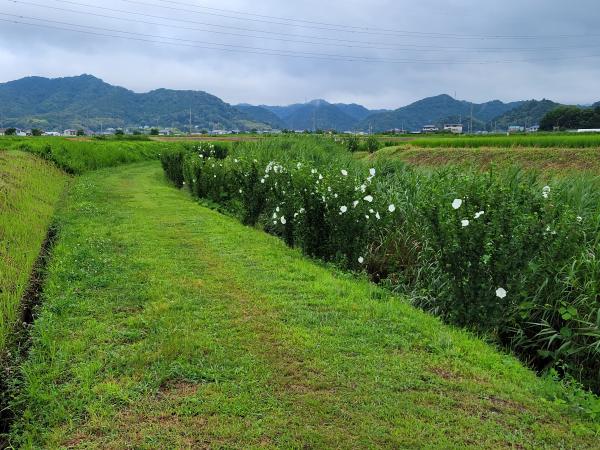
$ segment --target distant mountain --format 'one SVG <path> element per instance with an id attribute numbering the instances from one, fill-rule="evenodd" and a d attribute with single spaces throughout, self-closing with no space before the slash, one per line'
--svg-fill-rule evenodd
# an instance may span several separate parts
<path id="1" fill-rule="evenodd" d="M 324 130 L 333 129 L 342 131 L 352 129 L 356 122 L 356 119 L 342 111 L 340 108 L 323 100 L 314 100 L 295 109 L 285 120 L 289 128 L 299 130 L 311 130 L 320 129 Z"/>
<path id="2" fill-rule="evenodd" d="M 380 132 L 396 128 L 403 128 L 409 130 L 417 130 L 428 124 L 441 126 L 449 121 L 466 125 L 470 122 L 471 112 L 474 118 L 474 130 L 485 127 L 485 123 L 521 105 L 522 102 L 505 103 L 496 100 L 480 104 L 457 100 L 446 94 L 421 100 L 396 110 L 372 115 L 363 120 L 356 125 L 357 129 L 368 130 L 371 126 L 374 131 Z"/>
<path id="3" fill-rule="evenodd" d="M 260 108 L 267 109 L 281 119 L 285 124 L 287 129 L 302 130 L 313 130 L 314 128 L 327 130 L 332 129 L 339 131 L 344 131 L 353 130 L 358 122 L 375 113 L 379 113 L 386 110 L 370 110 L 361 105 L 355 104 L 332 104 L 322 99 L 317 99 L 306 103 L 283 106 L 275 106 L 261 105 Z"/>
<path id="4" fill-rule="evenodd" d="M 371 115 L 377 113 L 385 112 L 387 110 L 370 110 L 365 107 L 361 105 L 355 104 L 347 104 L 339 103 L 334 105 L 343 112 L 358 121 L 362 120 Z"/>
<path id="5" fill-rule="evenodd" d="M 540 100 L 542 101 L 533 100 L 522 102 L 522 104 L 516 108 L 494 119 L 496 126 L 500 129 L 506 129 L 512 125 L 525 127 L 535 125 L 539 125 L 543 117 L 549 112 L 562 105 L 546 99 Z"/>
<path id="6" fill-rule="evenodd" d="M 256 122 L 262 123 L 268 125 L 274 129 L 284 129 L 286 126 L 283 120 L 271 111 L 263 107 L 246 104 L 240 104 L 233 106 L 238 110 L 244 114 L 247 117 Z"/>
<path id="7" fill-rule="evenodd" d="M 113 86 L 91 75 L 52 79 L 37 77 L 30 77 L 6 83 L 0 83 L 0 125 L 7 127 L 52 129 L 81 128 L 93 129 L 141 126 L 172 127 L 187 130 L 191 121 L 195 130 L 238 129 L 243 131 L 255 129 L 264 130 L 273 129 L 359 131 L 371 130 L 378 132 L 398 128 L 416 131 L 429 124 L 462 123 L 467 129 L 472 122 L 474 131 L 489 129 L 495 121 L 499 129 L 505 129 L 510 125 L 536 125 L 546 113 L 560 105 L 549 100 L 505 103 L 496 100 L 480 104 L 457 100 L 447 95 L 440 95 L 424 99 L 392 111 L 382 110 L 374 111 L 357 104 L 333 104 L 321 99 L 306 103 L 278 106 L 240 104 L 234 107 L 214 96 L 202 91 L 158 89 L 145 93 L 136 93 L 122 87 Z"/>
<path id="8" fill-rule="evenodd" d="M 256 122 L 253 117 L 233 107 L 214 96 L 202 91 L 181 91 L 161 89 L 139 94 L 121 87 L 113 86 L 91 75 L 82 75 L 74 77 L 51 79 L 36 77 L 31 77 L 0 84 L 0 105 L 2 105 L 3 125 L 25 128 L 34 127 L 49 129 L 117 127 L 145 125 L 152 126 L 166 126 L 187 129 L 190 121 L 190 108 L 192 113 L 192 125 L 198 128 L 211 130 L 217 128 L 244 129 L 269 127 L 265 124 Z"/>

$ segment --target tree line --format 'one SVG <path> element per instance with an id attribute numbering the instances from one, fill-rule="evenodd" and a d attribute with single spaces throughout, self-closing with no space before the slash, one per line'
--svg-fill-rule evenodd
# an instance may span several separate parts
<path id="1" fill-rule="evenodd" d="M 546 114 L 540 122 L 540 129 L 544 131 L 551 131 L 555 129 L 600 129 L 600 104 L 592 108 L 582 108 L 575 106 L 560 106 Z"/>

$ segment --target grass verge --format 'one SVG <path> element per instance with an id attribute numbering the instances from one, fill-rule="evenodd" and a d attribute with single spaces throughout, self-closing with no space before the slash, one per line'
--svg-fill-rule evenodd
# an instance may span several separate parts
<path id="1" fill-rule="evenodd" d="M 61 231 L 49 269 L 44 305 L 32 331 L 33 347 L 23 368 L 20 392 L 13 406 L 22 413 L 12 432 L 12 445 L 22 448 L 196 448 L 200 447 L 293 448 L 426 447 L 439 448 L 557 447 L 594 448 L 598 441 L 591 425 L 568 412 L 568 407 L 546 400 L 561 389 L 522 367 L 516 359 L 502 354 L 468 334 L 453 329 L 364 280 L 331 271 L 302 257 L 277 239 L 193 203 L 187 194 L 168 186 L 157 163 L 148 163 L 87 174 L 76 181 L 67 207 L 60 213 Z"/>

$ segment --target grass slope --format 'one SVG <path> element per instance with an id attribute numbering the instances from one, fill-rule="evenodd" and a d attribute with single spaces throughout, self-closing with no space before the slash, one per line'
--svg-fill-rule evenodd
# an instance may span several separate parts
<path id="1" fill-rule="evenodd" d="M 496 148 L 492 147 L 470 148 L 418 148 L 401 146 L 385 148 L 371 155 L 363 154 L 357 155 L 358 158 L 381 159 L 399 159 L 411 164 L 430 167 L 446 165 L 475 165 L 487 169 L 493 165 L 500 166 L 518 166 L 528 169 L 540 170 L 545 172 L 560 173 L 587 172 L 596 174 L 600 173 L 600 151 L 596 148 L 581 148 L 577 149 L 559 148 Z"/>
<path id="2" fill-rule="evenodd" d="M 0 151 L 0 356 L 5 350 L 11 332 L 18 318 L 21 300 L 28 283 L 34 264 L 39 254 L 59 198 L 68 178 L 60 171 L 48 163 L 26 153 L 11 151 Z"/>
<path id="3" fill-rule="evenodd" d="M 562 406 L 545 401 L 542 396 L 557 387 L 539 379 L 510 356 L 503 355 L 464 332 L 453 330 L 364 280 L 333 272 L 307 260 L 275 238 L 193 203 L 188 195 L 167 185 L 156 162 L 85 174 L 72 189 L 69 206 L 61 213 L 62 229 L 49 270 L 45 303 L 33 331 L 33 348 L 23 370 L 23 384 L 16 405 L 23 409 L 22 419 L 15 424 L 12 437 L 15 447 L 144 448 L 257 448 L 462 447 L 495 448 L 504 446 L 593 448 L 598 443 L 586 424 L 567 414 Z"/>
<path id="4" fill-rule="evenodd" d="M 177 145 L 151 141 L 152 140 L 119 140 L 115 139 L 99 140 L 93 140 L 86 138 L 78 138 L 72 139 L 56 137 L 36 137 L 32 138 L 0 137 L 0 148 L 19 150 L 31 153 L 53 162 L 59 167 L 72 174 L 81 174 L 88 171 L 130 163 L 139 162 L 151 159 L 158 159 L 160 153 Z"/>

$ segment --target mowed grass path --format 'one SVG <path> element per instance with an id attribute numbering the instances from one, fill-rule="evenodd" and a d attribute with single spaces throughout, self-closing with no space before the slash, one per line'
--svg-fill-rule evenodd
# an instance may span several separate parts
<path id="1" fill-rule="evenodd" d="M 379 447 L 449 448 L 548 447 L 594 448 L 598 442 L 583 422 L 542 399 L 542 392 L 551 388 L 512 358 L 459 331 L 455 331 L 365 281 L 331 271 L 305 259 L 278 240 L 194 203 L 186 193 L 167 185 L 157 162 L 95 172 L 79 178 L 61 215 L 62 228 L 49 271 L 44 306 L 33 330 L 33 349 L 23 369 L 23 383 L 18 401 L 23 418 L 15 424 L 12 437 L 15 447 L 58 448 L 356 448 Z"/>

